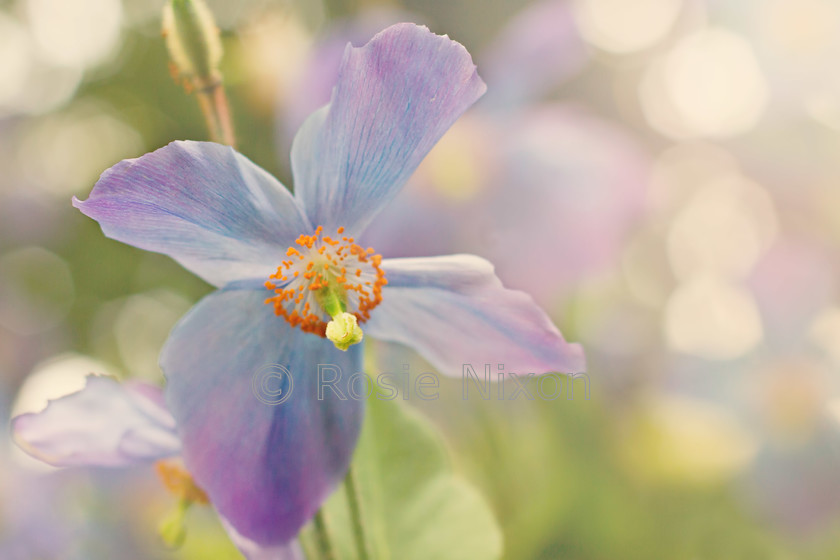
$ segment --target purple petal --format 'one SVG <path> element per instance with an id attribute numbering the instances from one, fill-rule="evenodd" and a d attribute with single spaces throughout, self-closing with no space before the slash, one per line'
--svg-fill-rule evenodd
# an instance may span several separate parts
<path id="1" fill-rule="evenodd" d="M 286 94 L 279 99 L 277 114 L 281 117 L 282 126 L 278 128 L 277 134 L 278 144 L 287 148 L 281 152 L 283 158 L 288 158 L 288 148 L 294 136 L 309 115 L 329 102 L 348 43 L 354 46 L 363 46 L 379 31 L 398 22 L 409 21 L 416 21 L 417 16 L 403 11 L 390 8 L 365 9 L 359 16 L 332 23 L 313 46 L 307 56 L 300 76 Z"/>
<path id="2" fill-rule="evenodd" d="M 84 389 L 50 402 L 44 411 L 17 416 L 12 423 L 13 437 L 20 447 L 34 457 L 55 466 L 123 466 L 177 455 L 180 451 L 180 443 L 175 432 L 175 421 L 163 404 L 159 388 L 139 383 L 121 383 L 109 377 L 90 376 Z"/>
<path id="3" fill-rule="evenodd" d="M 462 45 L 412 24 L 397 24 L 378 34 L 363 48 L 347 47 L 330 105 L 313 114 L 299 131 L 292 149 L 292 163 L 296 193 L 312 223 L 331 229 L 342 226 L 352 233 L 358 233 L 386 203 L 394 197 L 431 148 L 458 117 L 483 94 L 485 88 L 468 53 Z"/>
<path id="4" fill-rule="evenodd" d="M 86 202 L 74 199 L 74 205 L 85 214 L 99 222 L 106 236 L 147 250 L 166 254 L 217 287 L 242 278 L 267 278 L 285 257 L 285 252 L 297 236 L 313 229 L 286 188 L 270 175 L 231 148 L 211 142 L 176 142 L 134 160 L 125 160 L 103 173 Z"/>
<path id="5" fill-rule="evenodd" d="M 583 352 L 579 345 L 567 343 L 546 315 L 527 294 L 504 288 L 494 273 L 491 263 L 472 255 L 454 255 L 443 257 L 383 260 L 382 267 L 389 281 L 383 292 L 383 301 L 372 313 L 371 318 L 365 325 L 365 332 L 377 338 L 402 343 L 416 349 L 443 374 L 460 375 L 465 364 L 470 364 L 478 371 L 482 371 L 485 364 L 503 364 L 508 371 L 539 374 L 549 372 L 578 373 L 585 368 Z"/>
<path id="6" fill-rule="evenodd" d="M 357 439 L 363 416 L 363 403 L 352 399 L 341 400 L 330 389 L 317 399 L 318 364 L 332 364 L 340 368 L 345 380 L 361 368 L 359 344 L 342 353 L 326 340 L 291 327 L 266 304 L 263 291 L 227 290 L 209 295 L 193 308 L 173 330 L 163 350 L 160 363 L 167 377 L 166 399 L 179 425 L 185 464 L 220 513 L 241 536 L 264 547 L 287 544 L 314 513 L 344 475 Z M 278 404 L 285 394 L 289 399 Z"/>

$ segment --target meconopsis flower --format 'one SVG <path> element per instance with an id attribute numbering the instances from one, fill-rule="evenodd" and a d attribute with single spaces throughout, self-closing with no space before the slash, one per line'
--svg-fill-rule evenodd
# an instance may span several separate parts
<path id="1" fill-rule="evenodd" d="M 174 544 L 183 537 L 183 517 L 189 505 L 209 503 L 206 493 L 196 485 L 190 473 L 184 469 L 180 457 L 182 446 L 177 434 L 175 420 L 165 405 L 162 392 L 159 387 L 136 381 L 122 384 L 108 376 L 89 375 L 83 389 L 52 401 L 40 412 L 19 415 L 12 420 L 12 431 L 15 442 L 30 455 L 48 464 L 59 467 L 122 467 L 153 463 L 165 488 L 179 500 L 178 508 L 161 526 L 162 536 Z M 233 542 L 249 559 L 297 560 L 303 557 L 296 541 L 273 547 L 263 547 L 238 534 L 222 516 L 222 522 Z"/>
<path id="2" fill-rule="evenodd" d="M 368 223 L 397 193 L 426 154 L 449 127 L 486 90 L 468 53 L 461 45 L 410 23 L 388 27 L 362 48 L 347 47 L 331 102 L 306 120 L 294 142 L 291 155 L 295 195 L 233 148 L 202 142 L 176 142 L 135 160 L 124 161 L 104 173 L 86 201 L 73 201 L 82 212 L 98 221 L 107 236 L 144 249 L 166 254 L 219 289 L 199 302 L 172 331 L 160 355 L 168 407 L 176 421 L 184 464 L 223 518 L 240 536 L 264 547 L 290 543 L 346 472 L 363 420 L 363 402 L 327 391 L 317 394 L 318 364 L 328 364 L 345 373 L 361 371 L 361 338 L 368 335 L 412 346 L 443 373 L 460 374 L 464 364 L 499 363 L 516 372 L 580 372 L 584 366 L 581 347 L 568 343 L 528 295 L 504 289 L 487 260 L 468 255 L 421 258 L 384 259 L 355 242 Z M 292 397 L 276 407 L 260 402 L 251 387 L 255 374 L 272 365 L 283 366 L 279 390 Z"/>

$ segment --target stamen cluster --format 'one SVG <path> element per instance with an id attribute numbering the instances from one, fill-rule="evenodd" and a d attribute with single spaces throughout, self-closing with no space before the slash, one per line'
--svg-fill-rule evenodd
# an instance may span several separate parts
<path id="1" fill-rule="evenodd" d="M 300 235 L 293 246 L 287 249 L 287 257 L 264 285 L 276 294 L 266 300 L 265 304 L 273 304 L 276 314 L 286 319 L 289 324 L 304 331 L 326 337 L 326 327 L 331 318 L 342 312 L 352 313 L 361 324 L 370 319 L 370 312 L 382 301 L 382 287 L 388 283 L 381 268 L 381 255 L 375 254 L 372 248 L 364 249 L 355 243 L 354 237 L 343 236 L 344 227 L 338 228 L 336 237 L 322 235 L 324 227 L 318 226 L 312 235 Z"/>

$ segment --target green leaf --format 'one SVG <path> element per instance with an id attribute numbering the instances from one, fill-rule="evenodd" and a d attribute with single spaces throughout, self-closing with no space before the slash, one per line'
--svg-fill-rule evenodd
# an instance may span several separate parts
<path id="1" fill-rule="evenodd" d="M 447 450 L 441 438 L 428 421 L 401 401 L 387 401 L 373 398 L 368 400 L 366 421 L 354 459 L 353 467 L 358 483 L 363 525 L 373 559 L 418 560 L 491 560 L 502 556 L 502 538 L 500 529 L 486 501 L 472 486 L 452 471 Z M 358 559 L 349 510 L 345 483 L 328 501 L 325 507 L 325 516 L 339 560 Z M 302 535 L 307 550 L 313 550 L 314 536 L 310 525 Z"/>

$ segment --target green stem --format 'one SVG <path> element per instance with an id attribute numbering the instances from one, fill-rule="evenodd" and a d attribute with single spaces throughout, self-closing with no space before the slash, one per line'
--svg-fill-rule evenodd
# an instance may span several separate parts
<path id="1" fill-rule="evenodd" d="M 217 80 L 207 85 L 197 84 L 197 95 L 200 107 L 205 117 L 210 135 L 212 141 L 235 147 L 236 143 L 229 104 L 221 80 Z"/>
<path id="2" fill-rule="evenodd" d="M 361 502 L 361 497 L 358 482 L 354 471 L 354 467 L 351 465 L 346 476 L 345 482 L 345 486 L 351 518 L 352 526 L 359 560 L 370 560 L 372 556 L 366 533 Z"/>
<path id="3" fill-rule="evenodd" d="M 321 560 L 336 560 L 337 556 L 333 545 L 324 510 L 322 507 L 316 514 L 313 522 L 318 544 L 321 554 Z"/>

